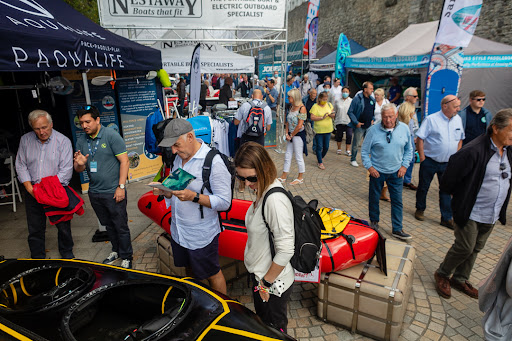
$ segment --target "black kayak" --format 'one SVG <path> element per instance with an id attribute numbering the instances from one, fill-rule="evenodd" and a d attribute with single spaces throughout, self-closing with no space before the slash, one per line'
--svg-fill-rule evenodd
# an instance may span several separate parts
<path id="1" fill-rule="evenodd" d="M 80 260 L 51 260 L 20 259 L 16 260 L 0 260 L 0 340 L 75 341 L 112 340 L 126 341 L 175 340 L 294 340 L 291 337 L 264 324 L 256 314 L 239 303 L 191 278 L 180 278 Z"/>

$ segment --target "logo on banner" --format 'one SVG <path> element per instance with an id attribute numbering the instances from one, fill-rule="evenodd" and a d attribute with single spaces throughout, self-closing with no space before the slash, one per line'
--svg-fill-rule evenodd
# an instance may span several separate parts
<path id="1" fill-rule="evenodd" d="M 109 4 L 110 14 L 118 16 L 127 15 L 147 16 L 158 17 L 201 17 L 201 7 L 202 1 L 194 0 L 172 0 L 158 1 L 136 0 L 109 0 Z"/>
<path id="2" fill-rule="evenodd" d="M 54 19 L 54 16 L 42 6 L 34 0 L 0 0 L 0 3 L 12 8 L 20 11 L 26 13 L 47 18 Z"/>
<path id="3" fill-rule="evenodd" d="M 452 15 L 452 19 L 456 25 L 462 29 L 470 34 L 473 34 L 476 28 L 479 18 L 481 9 L 481 5 L 475 5 L 473 6 L 469 6 L 461 9 Z"/>

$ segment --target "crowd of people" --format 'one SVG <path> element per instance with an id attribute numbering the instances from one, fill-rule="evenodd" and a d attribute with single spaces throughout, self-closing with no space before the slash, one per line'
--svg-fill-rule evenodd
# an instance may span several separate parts
<path id="1" fill-rule="evenodd" d="M 455 241 L 435 273 L 435 287 L 440 296 L 450 298 L 452 287 L 476 299 L 479 291 L 468 282 L 477 255 L 483 248 L 497 220 L 504 224 L 511 190 L 512 166 L 512 109 L 502 109 L 493 116 L 485 107 L 485 93 L 479 89 L 470 93 L 470 104 L 461 111 L 459 98 L 450 94 L 441 100 L 441 110 L 426 117 L 419 124 L 416 109 L 418 90 L 411 87 L 403 92 L 395 77 L 388 93 L 367 80 L 353 98 L 349 87 L 340 85 L 340 80 L 325 77 L 320 85 L 310 81 L 308 75 L 287 76 L 283 83 L 278 75 L 252 83 L 246 76 L 215 75 L 203 79 L 206 91 L 212 86 L 220 90 L 219 101 L 231 100 L 236 90 L 248 100 L 239 107 L 234 119 L 239 143 L 234 161 L 241 192 L 250 187 L 257 195 L 245 218 L 248 237 L 244 260 L 254 286 L 254 307 L 263 321 L 285 332 L 287 328 L 287 305 L 292 289 L 294 278 L 290 260 L 294 252 L 294 225 L 292 205 L 284 193 L 269 196 L 268 204 L 263 209 L 261 200 L 267 192 L 288 182 L 293 158 L 298 166 L 297 176 L 288 184 L 295 186 L 303 184 L 306 171 L 304 155 L 308 153 L 308 135 L 314 134 L 312 146 L 319 170 L 325 170 L 324 160 L 329 149 L 331 137 L 335 131 L 336 155 L 350 156 L 345 161 L 356 168 L 358 152 L 369 177 L 368 208 L 371 227 L 378 230 L 380 219 L 380 200 L 391 201 L 392 236 L 404 240 L 413 238 L 403 228 L 403 187 L 416 191 L 416 220 L 425 220 L 426 199 L 432 179 L 436 174 L 439 180 L 440 225 L 454 230 Z M 103 262 L 110 265 L 120 257 L 124 268 L 131 268 L 133 250 L 127 221 L 125 184 L 129 165 L 124 140 L 112 128 L 101 126 L 98 109 L 87 105 L 76 113 L 84 133 L 78 140 L 74 154 L 69 139 L 54 129 L 51 116 L 45 111 L 35 110 L 27 117 L 32 130 L 22 137 L 16 160 L 16 170 L 25 190 L 29 246 L 32 258 L 45 258 L 45 207 L 35 199 L 33 186 L 46 177 L 56 175 L 61 186 L 68 186 L 73 170 L 87 173 L 90 182 L 88 195 L 99 221 L 106 226 L 113 249 Z M 211 148 L 196 136 L 189 121 L 175 118 L 166 126 L 160 146 L 170 148 L 176 157 L 170 172 L 182 168 L 197 178 L 186 189 L 179 191 L 154 190 L 154 195 L 161 195 L 173 212 L 171 222 L 172 250 L 176 266 L 185 267 L 188 274 L 199 279 L 207 279 L 212 288 L 226 294 L 226 283 L 219 263 L 218 240 L 221 229 L 218 213 L 229 208 L 231 199 L 231 174 L 219 155 L 213 157 L 210 180 L 202 179 L 204 161 Z M 279 178 L 276 167 L 264 146 L 264 135 L 270 128 L 279 102 L 279 92 L 285 92 L 285 110 L 284 131 L 286 147 L 283 170 Z M 70 221 L 57 223 L 59 251 L 63 258 L 74 258 Z M 416 159 L 415 150 L 420 162 L 418 186 L 412 184 L 412 172 Z M 186 97 L 186 80 L 183 76 L 177 86 L 179 99 Z M 206 180 L 211 188 L 203 191 Z"/>

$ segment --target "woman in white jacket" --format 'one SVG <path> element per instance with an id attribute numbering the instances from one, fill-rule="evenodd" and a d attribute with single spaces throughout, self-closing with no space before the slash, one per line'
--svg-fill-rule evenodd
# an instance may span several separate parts
<path id="1" fill-rule="evenodd" d="M 277 180 L 277 171 L 275 165 L 264 147 L 254 142 L 247 142 L 240 147 L 235 156 L 236 175 L 239 180 L 245 182 L 246 186 L 256 192 L 256 201 L 249 207 L 245 219 L 248 237 L 244 257 L 244 263 L 251 276 L 254 287 L 253 299 L 256 312 L 265 323 L 286 333 L 288 321 L 287 316 L 287 304 L 291 295 L 294 278 L 294 271 L 290 261 L 294 253 L 294 219 L 291 201 L 284 193 L 277 192 L 268 196 L 264 211 L 268 227 L 264 223 L 262 211 L 262 200 L 269 189 L 282 186 L 281 182 Z M 271 231 L 275 254 L 273 258 L 269 237 Z"/>

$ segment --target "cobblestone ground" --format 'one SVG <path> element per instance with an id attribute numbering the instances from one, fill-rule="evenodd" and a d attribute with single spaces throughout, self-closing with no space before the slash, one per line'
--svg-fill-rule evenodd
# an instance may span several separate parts
<path id="1" fill-rule="evenodd" d="M 413 215 L 415 210 L 415 192 L 408 189 L 403 190 L 404 214 L 404 229 L 413 236 L 411 243 L 417 250 L 417 257 L 415 261 L 415 273 L 412 291 L 409 301 L 400 340 L 483 340 L 481 321 L 483 315 L 479 310 L 477 301 L 456 291 L 452 291 L 452 298 L 447 300 L 439 297 L 434 286 L 433 275 L 453 241 L 453 232 L 439 225 L 440 215 L 438 204 L 438 182 L 435 178 L 429 192 L 425 214 L 426 220 L 422 222 L 416 220 Z M 368 185 L 365 168 L 361 167 L 352 167 L 347 156 L 336 154 L 336 144 L 332 140 L 330 149 L 324 160 L 326 170 L 318 170 L 315 156 L 311 154 L 305 158 L 306 171 L 304 184 L 296 186 L 286 185 L 292 192 L 302 196 L 307 200 L 315 198 L 320 201 L 320 205 L 341 208 L 353 216 L 368 219 Z M 301 284 L 295 286 L 289 307 L 289 334 L 300 340 L 370 340 L 368 338 L 322 321 L 316 316 L 317 296 L 317 284 Z M 504 247 L 510 236 L 510 228 L 498 224 L 478 258 L 472 273 L 471 283 L 478 284 L 491 272 L 498 260 Z M 162 230 L 154 223 L 135 240 L 135 268 L 153 271 L 157 271 L 157 261 L 155 240 Z M 246 278 L 242 278 L 228 285 L 228 295 L 253 309 L 251 290 L 247 286 Z M 380 201 L 381 212 L 380 225 L 387 238 L 393 239 L 391 232 L 390 203 Z M 276 164 L 279 176 L 282 169 L 284 155 L 273 150 L 269 150 Z M 244 193 L 235 193 L 235 197 L 252 201 L 254 197 L 247 189 Z M 292 169 L 288 179 L 288 183 L 294 179 L 297 173 L 296 163 L 292 161 Z M 415 165 L 413 183 L 418 184 L 419 165 Z"/>

